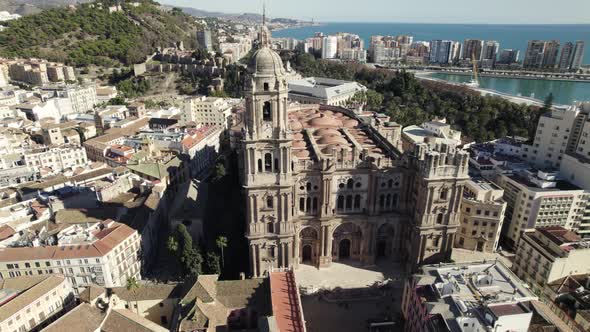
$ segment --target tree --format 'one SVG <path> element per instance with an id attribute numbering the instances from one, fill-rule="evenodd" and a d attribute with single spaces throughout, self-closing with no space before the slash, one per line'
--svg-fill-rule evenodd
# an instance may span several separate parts
<path id="1" fill-rule="evenodd" d="M 193 243 L 192 238 L 185 225 L 183 224 L 179 224 L 176 229 L 173 235 L 169 237 L 166 244 L 167 248 L 178 260 L 182 270 L 182 274 L 186 277 L 191 276 L 197 277 L 201 272 L 202 257 L 199 250 Z"/>
<path id="2" fill-rule="evenodd" d="M 221 273 L 220 260 L 220 256 L 213 252 L 208 252 L 206 256 L 205 263 L 205 269 L 206 273 L 211 274 L 219 274 Z"/>
<path id="3" fill-rule="evenodd" d="M 543 110 L 547 112 L 551 110 L 553 106 L 554 97 L 552 93 L 553 92 L 550 92 L 545 99 L 543 107 Z"/>
<path id="4" fill-rule="evenodd" d="M 214 182 L 220 181 L 226 175 L 226 171 L 225 166 L 223 162 L 219 162 L 215 165 L 215 169 Z"/>
<path id="5" fill-rule="evenodd" d="M 140 287 L 139 283 L 135 277 L 128 277 L 126 283 L 126 289 L 132 293 L 134 297 L 135 302 L 136 312 L 139 316 L 139 310 L 137 300 L 137 291 Z"/>
<path id="6" fill-rule="evenodd" d="M 228 241 L 226 237 L 224 236 L 219 236 L 216 240 L 216 244 L 219 249 L 220 249 L 221 253 L 221 261 L 223 267 L 224 265 L 224 248 L 226 248 L 228 244 Z"/>

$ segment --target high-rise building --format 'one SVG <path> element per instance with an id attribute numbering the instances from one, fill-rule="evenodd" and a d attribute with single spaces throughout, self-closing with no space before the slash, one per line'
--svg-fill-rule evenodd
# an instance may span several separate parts
<path id="1" fill-rule="evenodd" d="M 554 69 L 558 63 L 558 57 L 560 46 L 560 42 L 557 40 L 550 41 L 546 41 L 544 50 L 543 59 L 541 67 L 544 69 Z"/>
<path id="2" fill-rule="evenodd" d="M 481 60 L 482 58 L 483 40 L 473 39 L 465 39 L 463 46 L 462 54 L 461 58 L 464 60 Z"/>
<path id="3" fill-rule="evenodd" d="M 485 41 L 482 48 L 481 61 L 482 62 L 481 66 L 487 68 L 492 68 L 495 64 L 500 44 L 496 41 L 491 40 L 489 41 Z"/>
<path id="4" fill-rule="evenodd" d="M 558 65 L 559 70 L 562 71 L 567 71 L 571 68 L 572 60 L 573 62 L 574 48 L 574 44 L 571 42 L 566 42 L 563 46 L 560 57 Z"/>
<path id="5" fill-rule="evenodd" d="M 434 64 L 447 64 L 451 62 L 451 47 L 453 42 L 449 40 L 432 40 L 430 43 L 430 48 L 429 63 Z"/>
<path id="6" fill-rule="evenodd" d="M 208 51 L 212 51 L 213 50 L 212 39 L 211 31 L 208 29 L 203 29 L 198 31 L 197 32 L 197 41 L 200 47 L 201 47 Z"/>
<path id="7" fill-rule="evenodd" d="M 570 68 L 573 72 L 579 70 L 582 64 L 584 56 L 584 50 L 585 42 L 583 41 L 576 41 L 573 53 L 573 57 Z"/>
<path id="8" fill-rule="evenodd" d="M 523 68 L 528 69 L 539 69 L 542 65 L 545 52 L 545 48 L 546 44 L 545 41 L 539 40 L 529 40 L 527 48 L 523 62 Z"/>
<path id="9" fill-rule="evenodd" d="M 499 54 L 497 62 L 499 64 L 505 64 L 507 65 L 512 64 L 518 62 L 519 56 L 519 52 L 521 51 L 514 49 L 504 49 L 499 52 Z"/>
<path id="10" fill-rule="evenodd" d="M 506 215 L 502 232 L 504 241 L 509 246 L 516 247 L 520 240 L 523 231 L 542 226 L 561 226 L 567 229 L 577 231 L 582 223 L 588 201 L 588 195 L 585 190 L 565 180 L 558 179 L 557 171 L 542 171 L 534 169 L 526 169 L 522 170 L 512 170 L 512 173 L 498 174 L 494 182 L 504 190 L 504 199 L 507 203 Z"/>
<path id="11" fill-rule="evenodd" d="M 338 38 L 335 36 L 327 36 L 323 38 L 322 43 L 322 59 L 332 59 L 336 58 L 337 54 L 338 44 Z"/>

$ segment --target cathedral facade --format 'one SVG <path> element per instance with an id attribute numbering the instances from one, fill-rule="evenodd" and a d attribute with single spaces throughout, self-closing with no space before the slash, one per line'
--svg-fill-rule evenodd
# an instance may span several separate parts
<path id="1" fill-rule="evenodd" d="M 296 268 L 302 263 L 324 268 L 336 261 L 356 261 L 370 266 L 379 258 L 404 263 L 408 271 L 413 271 L 421 264 L 449 260 L 459 222 L 459 211 L 464 182 L 468 177 L 468 154 L 451 145 L 403 142 L 400 126 L 383 117 L 338 107 L 321 105 L 291 105 L 288 100 L 287 75 L 280 56 L 270 48 L 270 32 L 263 26 L 259 40 L 260 44 L 249 64 L 249 75 L 246 85 L 246 107 L 239 151 L 240 174 L 246 201 L 246 235 L 249 245 L 250 275 L 256 278 L 275 268 Z"/>

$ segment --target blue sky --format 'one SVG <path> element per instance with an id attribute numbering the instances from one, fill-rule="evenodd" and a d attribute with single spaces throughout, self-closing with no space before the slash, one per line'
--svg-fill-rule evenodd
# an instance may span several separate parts
<path id="1" fill-rule="evenodd" d="M 314 18 L 319 21 L 362 22 L 400 22 L 465 23 L 504 24 L 508 23 L 521 24 L 590 24 L 590 0 L 424 0 L 364 0 L 266 0 L 269 16 L 308 19 Z M 259 12 L 262 5 L 262 0 L 158 0 L 163 3 L 194 8 L 211 11 L 217 11 L 230 13 Z"/>

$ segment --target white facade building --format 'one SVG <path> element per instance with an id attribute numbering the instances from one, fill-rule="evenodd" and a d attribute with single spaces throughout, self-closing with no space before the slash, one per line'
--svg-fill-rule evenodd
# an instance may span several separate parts
<path id="1" fill-rule="evenodd" d="M 231 111 L 237 100 L 228 99 L 213 97 L 206 97 L 201 97 L 188 99 L 181 117 L 181 123 L 186 124 L 190 122 L 194 122 L 199 125 L 208 126 L 219 126 L 223 128 L 227 128 Z"/>
<path id="2" fill-rule="evenodd" d="M 325 36 L 322 41 L 322 59 L 333 59 L 337 57 L 338 45 L 338 38 L 335 36 Z"/>
<path id="3" fill-rule="evenodd" d="M 84 148 L 76 145 L 64 145 L 57 147 L 44 147 L 40 149 L 35 149 L 26 151 L 23 156 L 24 164 L 30 167 L 41 168 L 49 168 L 54 172 L 60 172 L 68 168 L 79 167 L 84 167 L 89 162 Z"/>
<path id="4" fill-rule="evenodd" d="M 0 250 L 0 278 L 10 278 L 29 275 L 61 274 L 67 277 L 71 284 L 75 287 L 85 287 L 93 283 L 104 287 L 116 287 L 125 286 L 127 278 L 132 277 L 140 278 L 140 260 L 138 255 L 140 246 L 140 237 L 137 231 L 126 225 L 107 220 L 101 223 L 94 224 L 87 228 L 79 225 L 70 226 L 58 233 L 58 245 L 51 245 L 32 247 L 4 248 Z"/>
<path id="5" fill-rule="evenodd" d="M 289 94 L 289 99 L 294 102 L 298 102 L 302 104 L 322 104 L 336 106 L 341 106 L 346 105 L 347 101 L 353 97 L 357 92 L 366 91 L 366 87 L 354 82 L 315 77 L 311 77 L 288 82 Z"/>

